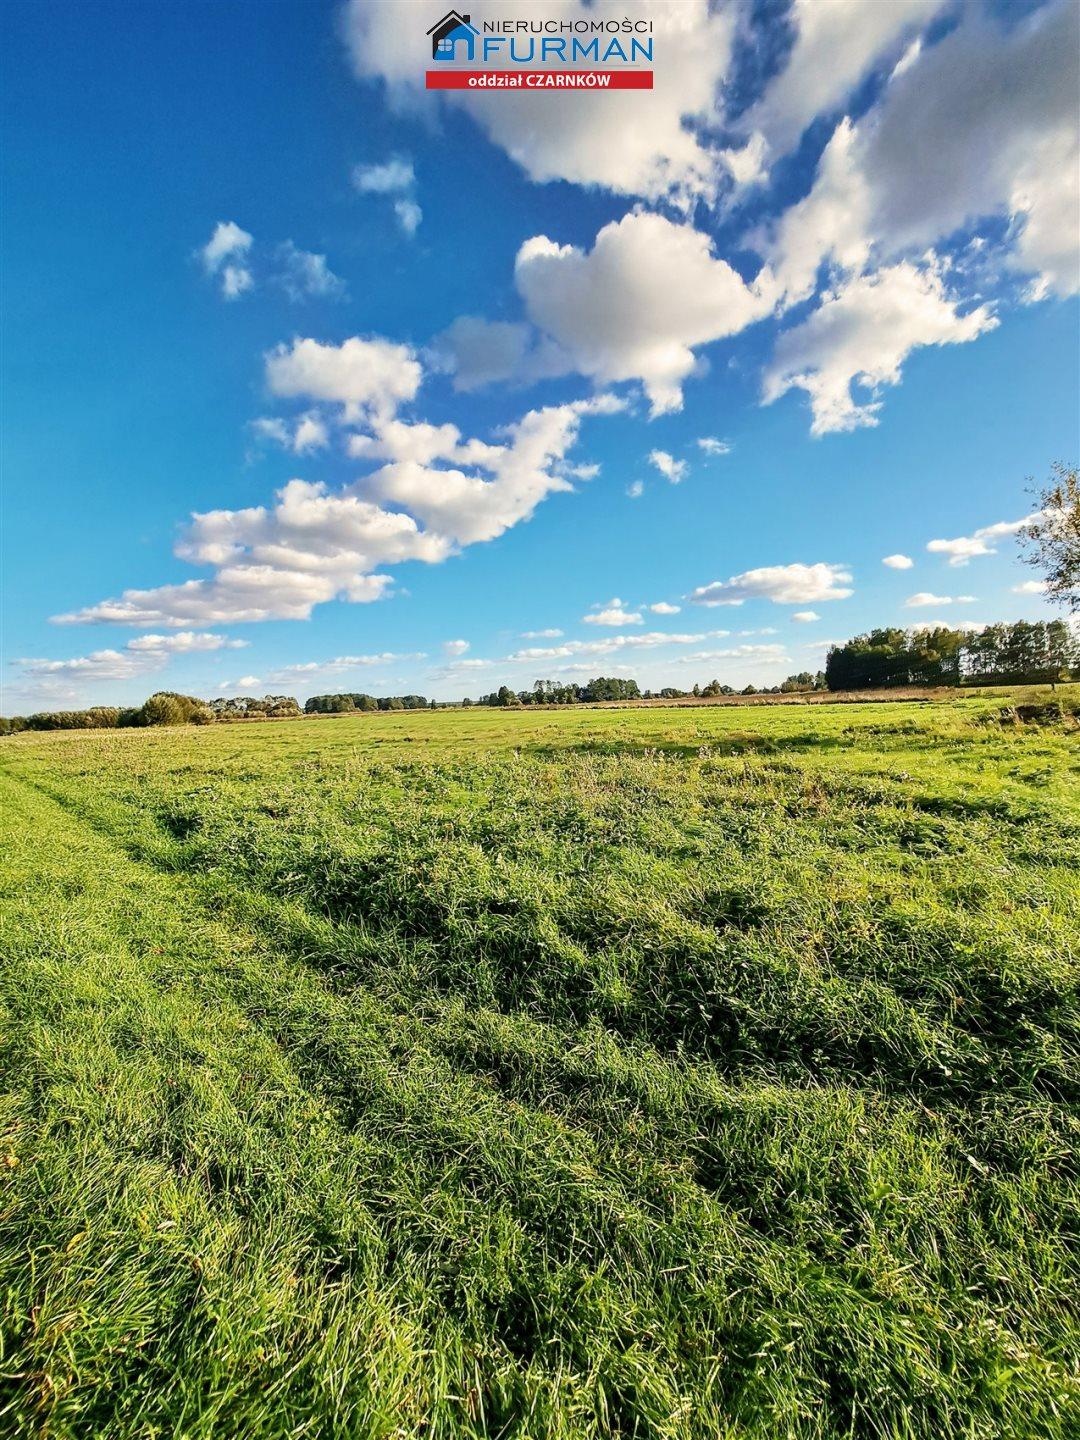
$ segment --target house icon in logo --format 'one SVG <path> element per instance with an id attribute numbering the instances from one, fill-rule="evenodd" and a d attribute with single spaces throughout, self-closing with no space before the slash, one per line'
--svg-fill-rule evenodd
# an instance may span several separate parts
<path id="1" fill-rule="evenodd" d="M 426 33 L 432 37 L 432 59 L 453 62 L 456 58 L 456 48 L 459 42 L 464 42 L 467 60 L 473 61 L 475 38 L 479 32 L 470 23 L 470 15 L 451 10 Z"/>

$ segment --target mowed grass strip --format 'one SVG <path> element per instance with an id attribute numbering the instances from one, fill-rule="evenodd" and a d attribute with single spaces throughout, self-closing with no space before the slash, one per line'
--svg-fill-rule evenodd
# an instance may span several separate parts
<path id="1" fill-rule="evenodd" d="M 1080 891 L 1076 737 L 1069 725 L 1006 727 L 971 701 L 952 707 L 861 707 L 832 712 L 581 712 L 504 717 L 444 714 L 133 735 L 22 737 L 0 754 L 3 885 L 0 1428 L 48 1436 L 1067 1436 L 1076 1426 L 1076 967 Z"/>

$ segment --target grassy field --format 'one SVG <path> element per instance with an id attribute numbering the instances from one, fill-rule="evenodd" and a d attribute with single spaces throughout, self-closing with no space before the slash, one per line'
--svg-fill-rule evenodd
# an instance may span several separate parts
<path id="1" fill-rule="evenodd" d="M 198 729 L 24 735 L 0 742 L 2 961 L 0 968 L 0 1434 L 67 1440 L 376 1437 L 716 1440 L 1019 1440 L 1080 1434 L 1077 1296 L 1077 963 L 1080 958 L 1080 734 L 1070 722 L 1000 723 L 1001 696 L 938 705 L 413 713 Z"/>

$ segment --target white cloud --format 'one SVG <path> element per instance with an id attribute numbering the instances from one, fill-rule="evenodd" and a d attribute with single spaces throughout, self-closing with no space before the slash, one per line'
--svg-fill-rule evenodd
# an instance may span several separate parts
<path id="1" fill-rule="evenodd" d="M 848 272 L 862 268 L 873 248 L 884 258 L 914 254 L 988 217 L 1006 217 L 1010 223 L 1006 254 L 1012 268 L 1035 276 L 1031 298 L 1053 291 L 1065 295 L 1080 287 L 1080 164 L 1076 110 L 1079 9 L 1072 0 L 1055 0 L 1012 24 L 990 18 L 985 7 L 967 5 L 960 24 L 936 44 L 924 46 L 893 72 L 878 104 L 856 124 L 842 120 L 823 156 L 812 192 L 779 221 L 771 254 L 790 303 L 809 294 L 819 263 L 830 260 Z"/>
<path id="2" fill-rule="evenodd" d="M 247 642 L 212 633 L 183 632 L 171 635 L 150 634 L 132 639 L 121 649 L 103 649 L 84 656 L 60 660 L 27 658 L 16 662 L 25 677 L 68 679 L 87 685 L 102 681 L 126 680 L 163 669 L 172 655 L 242 648 Z"/>
<path id="3" fill-rule="evenodd" d="M 741 659 L 754 659 L 767 664 L 790 663 L 790 658 L 781 645 L 744 645 L 742 646 L 696 652 L 676 657 L 678 664 L 693 664 L 718 660 Z"/>
<path id="4" fill-rule="evenodd" d="M 209 241 L 198 252 L 207 275 L 220 277 L 223 297 L 233 300 L 254 287 L 254 280 L 246 261 L 254 238 L 233 221 L 217 223 Z"/>
<path id="5" fill-rule="evenodd" d="M 635 499 L 641 498 L 644 492 L 645 487 L 643 481 L 639 479 L 631 482 L 626 488 L 625 492 L 628 498 Z"/>
<path id="6" fill-rule="evenodd" d="M 977 597 L 965 595 L 955 597 L 937 595 L 932 592 L 922 591 L 909 596 L 904 602 L 905 608 L 925 608 L 931 606 L 958 604 L 975 603 Z"/>
<path id="7" fill-rule="evenodd" d="M 329 433 L 325 422 L 317 412 L 307 412 L 292 425 L 279 417 L 260 417 L 251 422 L 252 429 L 261 437 L 270 440 L 295 454 L 304 454 L 326 448 L 329 443 Z"/>
<path id="8" fill-rule="evenodd" d="M 680 613 L 681 607 L 667 602 L 657 602 L 648 607 L 651 612 L 655 614 L 666 615 L 672 615 Z"/>
<path id="9" fill-rule="evenodd" d="M 273 619 L 307 619 L 315 605 L 340 596 L 357 603 L 379 599 L 390 583 L 390 576 L 370 573 L 376 566 L 410 558 L 434 562 L 448 554 L 450 545 L 440 537 L 423 533 L 411 516 L 387 512 L 347 488 L 332 495 L 323 484 L 292 480 L 277 492 L 275 505 L 195 514 L 176 548 L 179 557 L 216 568 L 213 580 L 191 580 L 150 590 L 127 590 L 121 596 L 58 619 L 63 623 L 89 622 L 140 625 L 181 626 L 192 623 L 252 622 Z"/>
<path id="10" fill-rule="evenodd" d="M 223 692 L 232 690 L 239 691 L 253 691 L 264 683 L 260 677 L 255 675 L 245 675 L 234 681 L 226 680 L 218 682 L 217 688 Z"/>
<path id="11" fill-rule="evenodd" d="M 611 395 L 600 395 L 587 400 L 531 411 L 504 431 L 505 444 L 488 446 L 471 441 L 462 451 L 450 451 L 446 458 L 468 455 L 473 469 L 435 468 L 415 460 L 392 461 L 362 482 L 378 498 L 405 507 L 428 527 L 456 544 L 469 544 L 493 539 L 515 524 L 530 517 L 538 504 L 550 493 L 573 491 L 573 482 L 564 469 L 565 456 L 576 440 L 582 418 L 590 415 L 612 414 L 626 407 Z"/>
<path id="12" fill-rule="evenodd" d="M 1039 580 L 1029 580 L 1011 587 L 1012 593 L 1023 595 L 1036 595 L 1045 594 L 1047 590 L 1047 582 Z"/>
<path id="13" fill-rule="evenodd" d="M 431 342 L 430 356 L 435 368 L 451 374 L 455 390 L 468 392 L 496 382 L 513 381 L 523 384 L 567 374 L 573 367 L 571 360 L 553 341 L 538 336 L 530 325 L 520 322 L 492 321 L 477 316 L 465 315 L 459 317 Z"/>
<path id="14" fill-rule="evenodd" d="M 137 637 L 127 642 L 125 649 L 131 652 L 165 655 L 200 652 L 209 652 L 225 649 L 245 648 L 249 642 L 217 634 L 187 631 L 169 635 L 149 634 Z"/>
<path id="15" fill-rule="evenodd" d="M 401 403 L 414 399 L 421 382 L 422 369 L 411 348 L 377 337 L 351 337 L 339 345 L 323 344 L 311 338 L 295 339 L 291 346 L 279 345 L 265 356 L 267 382 L 270 392 L 281 397 L 300 397 L 342 405 L 345 418 L 351 421 L 390 418 Z"/>
<path id="16" fill-rule="evenodd" d="M 795 386 L 809 393 L 813 417 L 811 432 L 816 435 L 876 425 L 881 402 L 876 398 L 881 386 L 899 383 L 902 364 L 912 350 L 919 346 L 965 343 L 998 325 L 985 304 L 961 316 L 955 300 L 947 295 L 939 270 L 903 262 L 875 273 L 854 278 L 829 295 L 805 321 L 780 335 L 773 360 L 765 372 L 763 399 L 770 404 Z M 851 393 L 855 382 L 873 397 L 857 404 Z"/>
<path id="17" fill-rule="evenodd" d="M 809 623 L 821 620 L 821 616 L 812 610 L 794 612 L 791 617 L 793 621 L 801 623 Z"/>
<path id="18" fill-rule="evenodd" d="M 796 563 L 788 565 L 758 568 L 736 575 L 725 581 L 716 581 L 696 589 L 687 598 L 693 603 L 709 606 L 726 605 L 740 605 L 747 599 L 766 599 L 778 604 L 792 604 L 846 599 L 854 592 L 850 587 L 852 576 L 845 566 L 826 563 L 809 565 Z"/>
<path id="19" fill-rule="evenodd" d="M 616 597 L 610 601 L 593 607 L 593 612 L 583 617 L 583 623 L 617 628 L 644 623 L 641 613 L 628 611 L 622 600 Z"/>
<path id="20" fill-rule="evenodd" d="M 882 564 L 889 568 L 897 570 L 907 570 L 913 568 L 914 562 L 912 558 L 901 553 L 895 553 L 883 558 Z"/>
<path id="21" fill-rule="evenodd" d="M 297 247 L 292 240 L 286 240 L 278 249 L 277 256 L 280 267 L 277 279 L 291 300 L 298 301 L 308 297 L 339 299 L 346 295 L 345 283 L 329 269 L 325 255 L 305 251 Z"/>
<path id="22" fill-rule="evenodd" d="M 674 633 L 655 631 L 626 635 L 620 634 L 593 641 L 568 640 L 559 645 L 550 647 L 531 647 L 518 650 L 506 658 L 508 662 L 529 662 L 585 656 L 602 657 L 625 651 L 647 650 L 701 644 L 710 639 L 726 637 L 730 632 L 721 629 L 698 633 Z M 782 646 L 741 646 L 736 649 L 741 653 L 769 652 L 782 650 Z"/>
<path id="23" fill-rule="evenodd" d="M 410 236 L 414 235 L 422 220 L 423 213 L 421 207 L 413 198 L 399 198 L 394 202 L 393 209 L 400 226 L 404 233 Z"/>
<path id="24" fill-rule="evenodd" d="M 355 166 L 352 172 L 353 186 L 362 193 L 393 197 L 393 210 L 401 228 L 409 237 L 415 233 L 422 219 L 422 210 L 415 197 L 416 179 L 412 161 L 404 157 L 393 157 L 387 162 Z"/>
<path id="25" fill-rule="evenodd" d="M 811 121 L 836 109 L 882 56 L 895 51 L 911 33 L 943 9 L 948 0 L 889 0 L 885 3 L 867 4 L 865 0 L 794 0 L 787 20 L 796 34 L 786 64 L 742 122 L 744 128 L 758 133 L 774 157 L 792 149 Z"/>
<path id="26" fill-rule="evenodd" d="M 677 224 L 656 213 L 634 212 L 600 230 L 590 252 L 536 235 L 520 246 L 515 265 L 516 282 L 531 320 L 568 355 L 575 369 L 601 383 L 640 379 L 655 415 L 682 408 L 682 385 L 696 368 L 694 348 L 740 331 L 769 311 L 771 300 L 770 287 L 749 286 L 726 261 L 713 255 L 711 238 L 687 224 Z"/>
<path id="27" fill-rule="evenodd" d="M 1023 527 L 1040 517 L 1043 512 L 1037 511 L 1013 521 L 1000 522 L 975 530 L 971 536 L 956 537 L 952 539 L 932 539 L 927 546 L 928 552 L 948 555 L 951 567 L 965 566 L 973 557 L 998 553 L 996 546 L 990 542 L 1018 533 Z"/>
<path id="28" fill-rule="evenodd" d="M 469 650 L 470 646 L 468 641 L 461 639 L 457 639 L 444 642 L 442 647 L 445 654 L 450 657 L 459 657 L 465 654 Z"/>
<path id="29" fill-rule="evenodd" d="M 723 456 L 731 453 L 733 447 L 728 441 L 710 436 L 704 436 L 697 439 L 696 443 L 703 452 L 711 456 Z"/>
<path id="30" fill-rule="evenodd" d="M 687 462 L 675 459 L 670 453 L 659 449 L 655 449 L 650 452 L 648 460 L 671 484 L 679 484 L 687 472 Z"/>
<path id="31" fill-rule="evenodd" d="M 243 685 L 250 683 L 292 684 L 343 674 L 360 668 L 379 667 L 394 663 L 421 661 L 427 658 L 424 652 L 405 654 L 388 651 L 372 654 L 338 656 L 327 660 L 296 663 L 282 667 L 268 673 L 263 683 L 252 677 L 245 677 L 236 683 Z"/>
<path id="32" fill-rule="evenodd" d="M 535 181 L 566 180 L 579 185 L 599 185 L 620 194 L 684 200 L 714 196 L 722 164 L 700 133 L 700 128 L 721 122 L 720 84 L 728 73 L 735 26 L 733 9 L 695 0 L 650 7 L 649 16 L 654 21 L 658 82 L 652 91 L 561 94 L 553 105 L 550 95 L 502 90 L 498 94 L 448 90 L 437 98 L 424 92 L 423 38 L 396 5 L 351 0 L 345 12 L 345 34 L 355 73 L 362 79 L 384 80 L 391 102 L 399 107 L 432 107 L 438 103 L 463 109 Z M 627 12 L 610 0 L 585 5 L 575 0 L 546 0 L 542 18 L 556 22 L 622 20 Z M 535 6 L 506 0 L 500 15 L 536 20 Z M 610 39 L 601 38 L 601 55 Z"/>
<path id="33" fill-rule="evenodd" d="M 526 639 L 543 639 L 558 638 L 562 636 L 564 632 L 560 629 L 556 628 L 547 628 L 538 630 L 526 632 L 522 632 L 521 638 Z"/>
<path id="34" fill-rule="evenodd" d="M 366 165 L 358 164 L 352 170 L 352 183 L 359 192 L 385 195 L 409 193 L 415 186 L 415 173 L 411 159 L 397 156 L 385 162 Z"/>
<path id="35" fill-rule="evenodd" d="M 148 663 L 146 658 L 113 649 L 103 649 L 85 656 L 62 660 L 52 660 L 40 658 L 25 658 L 16 662 L 26 677 L 52 676 L 77 679 L 89 683 L 104 680 L 123 680 L 142 674 L 154 667 Z"/>
<path id="36" fill-rule="evenodd" d="M 917 633 L 941 629 L 958 630 L 969 633 L 977 633 L 986 629 L 987 625 L 983 622 L 963 621 L 940 619 L 913 622 L 909 628 Z M 845 642 L 836 642 L 840 644 Z"/>
<path id="37" fill-rule="evenodd" d="M 213 568 L 214 576 L 148 589 L 135 589 L 57 619 L 61 623 L 109 623 L 180 628 L 198 624 L 309 618 L 314 606 L 338 598 L 359 604 L 382 598 L 392 581 L 380 568 L 410 560 L 436 564 L 461 546 L 492 539 L 528 517 L 548 494 L 574 490 L 565 463 L 585 416 L 616 414 L 623 402 L 607 395 L 530 412 L 502 432 L 499 445 L 463 439 L 455 426 L 415 424 L 379 417 L 393 401 L 388 375 L 373 375 L 374 360 L 365 355 L 356 367 L 335 348 L 297 341 L 315 347 L 311 363 L 290 376 L 287 391 L 370 409 L 374 434 L 352 436 L 353 454 L 390 462 L 334 492 L 323 484 L 293 479 L 278 491 L 273 505 L 195 514 L 175 549 L 180 558 Z M 402 347 L 386 346 L 391 362 L 412 365 Z M 274 352 L 287 362 L 291 352 Z"/>

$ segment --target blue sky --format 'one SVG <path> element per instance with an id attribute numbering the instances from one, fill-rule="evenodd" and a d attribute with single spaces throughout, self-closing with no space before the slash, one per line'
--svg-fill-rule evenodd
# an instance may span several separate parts
<path id="1" fill-rule="evenodd" d="M 1024 482 L 1078 456 L 1076 6 L 855 0 L 634 7 L 654 22 L 654 92 L 430 97 L 421 89 L 437 7 L 424 4 L 151 4 L 14 6 L 3 12 L 4 712 L 139 699 L 157 687 L 212 694 L 418 691 L 445 699 L 545 677 L 632 673 L 643 685 L 768 682 L 822 663 L 825 645 L 876 624 L 985 622 L 1050 614 L 1008 530 L 1030 510 Z M 628 9 L 555 0 L 473 15 L 621 19 Z"/>

